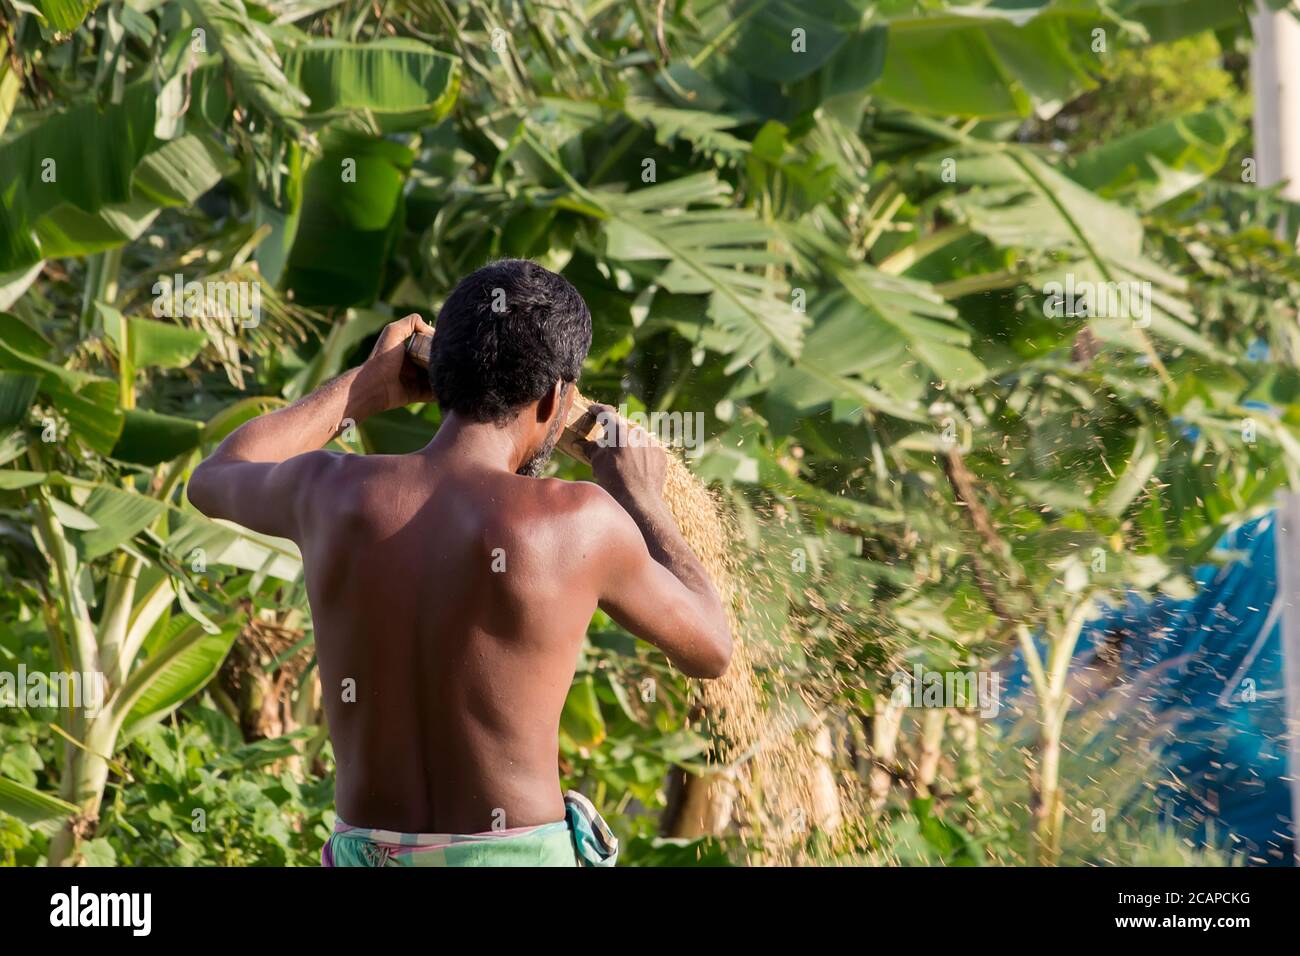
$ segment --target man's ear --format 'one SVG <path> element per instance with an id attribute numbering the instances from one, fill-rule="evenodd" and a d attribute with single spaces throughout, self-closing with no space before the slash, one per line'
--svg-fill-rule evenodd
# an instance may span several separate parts
<path id="1" fill-rule="evenodd" d="M 537 401 L 537 422 L 547 422 L 560 410 L 563 380 L 558 379 L 552 388 Z"/>

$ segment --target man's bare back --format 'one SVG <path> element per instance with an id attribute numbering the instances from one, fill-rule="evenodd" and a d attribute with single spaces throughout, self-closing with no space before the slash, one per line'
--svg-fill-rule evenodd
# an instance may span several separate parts
<path id="1" fill-rule="evenodd" d="M 416 833 L 470 833 L 548 823 L 564 818 L 558 771 L 558 725 L 587 626 L 598 605 L 632 633 L 658 646 L 688 676 L 715 677 L 726 668 L 731 646 L 725 612 L 703 568 L 682 539 L 661 497 L 665 466 L 662 448 L 626 441 L 614 425 L 609 446 L 588 448 L 598 484 L 531 478 L 550 451 L 573 397 L 562 381 L 507 417 L 485 422 L 444 405 L 445 419 L 432 443 L 414 454 L 359 456 L 319 451 L 346 423 L 431 397 L 431 388 L 402 357 L 409 334 L 433 331 L 414 315 L 386 327 L 370 359 L 292 406 L 246 423 L 193 473 L 188 496 L 202 512 L 297 542 L 303 556 L 325 704 L 337 765 L 336 801 L 340 817 L 352 825 Z"/>
<path id="2" fill-rule="evenodd" d="M 348 821 L 406 831 L 468 833 L 554 821 L 563 817 L 557 763 L 559 721 L 587 625 L 597 605 L 592 549 L 584 546 L 584 493 L 574 484 L 465 467 L 434 450 L 422 455 L 342 457 L 322 470 L 302 545 L 325 701 L 337 764 L 338 814 Z M 360 707 L 344 701 L 349 689 Z"/>

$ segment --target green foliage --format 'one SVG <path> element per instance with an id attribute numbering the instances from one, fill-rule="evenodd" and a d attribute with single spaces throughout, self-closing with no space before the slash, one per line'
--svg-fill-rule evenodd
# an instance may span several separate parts
<path id="1" fill-rule="evenodd" d="M 239 727 L 219 711 L 199 703 L 187 707 L 184 720 L 151 728 L 133 737 L 125 755 L 132 766 L 133 785 L 117 793 L 105 809 L 104 838 L 115 851 L 115 865 L 222 866 L 318 866 L 320 851 L 334 824 L 332 781 L 329 777 L 301 781 L 289 770 L 275 770 L 274 762 L 296 752 L 293 739 L 269 740 L 245 749 Z"/>
<path id="2" fill-rule="evenodd" d="M 1054 120 L 1058 132 L 1064 131 L 1075 149 L 1085 150 L 1218 105 L 1242 120 L 1249 118 L 1249 100 L 1224 65 L 1221 45 L 1213 32 L 1202 32 L 1169 42 L 1116 49 L 1098 62 L 1100 77 L 1098 88 L 1069 106 Z"/>

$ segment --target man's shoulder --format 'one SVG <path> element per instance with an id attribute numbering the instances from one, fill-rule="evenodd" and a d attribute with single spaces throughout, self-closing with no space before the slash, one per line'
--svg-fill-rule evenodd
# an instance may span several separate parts
<path id="1" fill-rule="evenodd" d="M 512 525 L 518 529 L 548 525 L 556 535 L 591 546 L 608 538 L 611 527 L 627 517 L 616 501 L 600 485 L 587 481 L 576 481 L 553 478 L 529 479 L 518 487 L 519 493 L 511 496 L 497 514 L 503 523 Z"/>
<path id="2" fill-rule="evenodd" d="M 348 453 L 321 449 L 305 453 L 289 460 L 295 465 L 293 478 L 298 494 L 304 497 L 311 507 L 341 516 L 351 511 L 362 512 L 371 498 L 377 497 L 383 499 L 389 497 L 389 491 L 383 483 L 371 480 L 391 470 L 391 466 L 378 459 L 389 457 Z"/>
<path id="3" fill-rule="evenodd" d="M 587 519 L 613 508 L 618 508 L 617 502 L 599 485 L 593 482 L 547 478 L 533 480 L 539 500 L 559 518 L 575 517 Z"/>
<path id="4" fill-rule="evenodd" d="M 633 518 L 605 488 L 593 482 L 546 479 L 553 484 L 545 493 L 552 498 L 547 510 L 561 526 L 561 531 L 582 542 L 584 552 L 611 557 L 644 540 Z"/>
<path id="5" fill-rule="evenodd" d="M 287 460 L 284 465 L 292 469 L 293 478 L 299 492 L 319 493 L 329 487 L 343 485 L 357 477 L 369 467 L 366 462 L 367 456 L 320 449 L 304 453 Z"/>

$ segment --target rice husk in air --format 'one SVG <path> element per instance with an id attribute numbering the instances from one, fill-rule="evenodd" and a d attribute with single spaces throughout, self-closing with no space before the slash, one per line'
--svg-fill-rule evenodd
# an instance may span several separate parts
<path id="1" fill-rule="evenodd" d="M 736 546 L 742 542 L 725 507 L 675 454 L 669 453 L 664 496 L 681 533 L 707 571 L 726 607 L 733 637 L 733 657 L 723 677 L 699 683 L 699 694 L 715 739 L 715 769 L 693 786 L 706 788 L 704 796 L 685 801 L 683 826 L 689 835 L 716 834 L 733 822 L 751 862 L 775 864 L 810 862 L 822 854 L 809 849 L 809 835 L 814 828 L 833 834 L 842 824 L 844 796 L 831 768 L 828 733 L 815 716 L 810 720 L 783 703 L 769 697 L 759 679 L 751 637 L 770 623 L 760 619 L 750 602 L 747 564 Z"/>
<path id="2" fill-rule="evenodd" d="M 721 678 L 697 683 L 696 688 L 713 741 L 710 770 L 702 777 L 688 779 L 673 836 L 738 835 L 746 862 L 766 864 L 834 861 L 835 842 L 810 839 L 815 831 L 832 836 L 860 818 L 849 810 L 855 790 L 840 785 L 833 769 L 830 735 L 817 714 L 816 702 L 804 699 L 803 688 L 779 686 L 773 695 L 759 678 L 760 667 L 779 677 L 768 684 L 780 685 L 779 652 L 770 659 L 756 659 L 763 648 L 768 656 L 790 638 L 784 624 L 776 625 L 759 614 L 749 596 L 766 592 L 772 585 L 756 577 L 728 509 L 676 454 L 669 449 L 663 496 L 681 533 L 713 581 L 726 610 L 733 639 L 731 664 Z M 583 441 L 595 439 L 602 431 L 587 399 L 577 395 L 559 442 L 559 449 L 584 461 Z"/>

